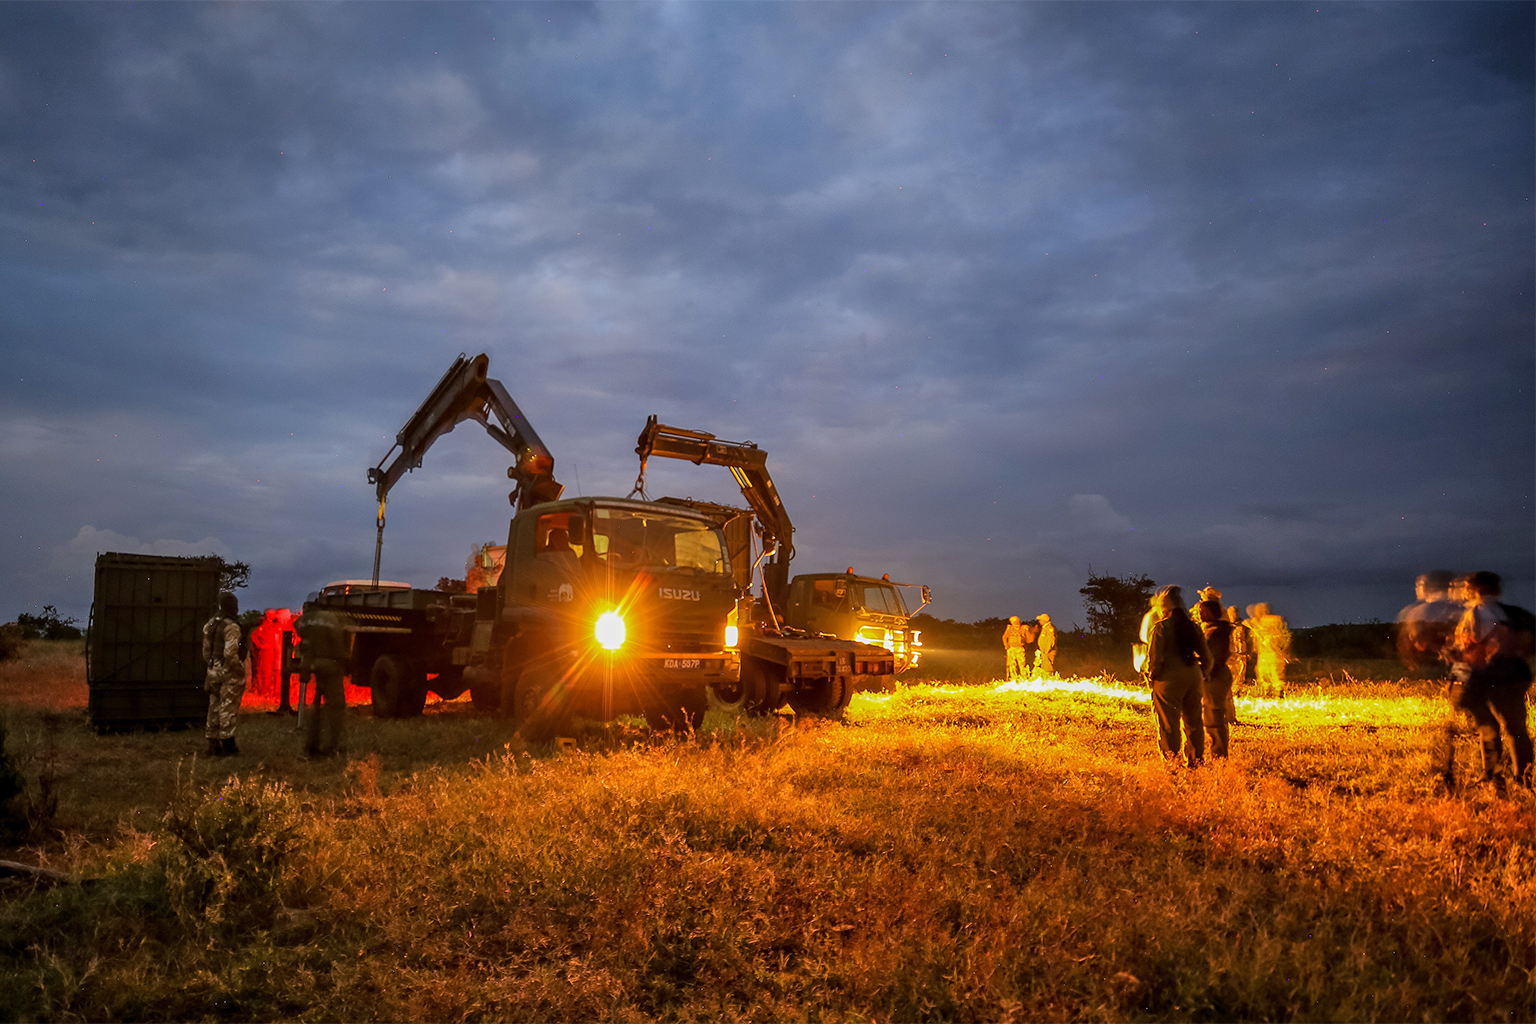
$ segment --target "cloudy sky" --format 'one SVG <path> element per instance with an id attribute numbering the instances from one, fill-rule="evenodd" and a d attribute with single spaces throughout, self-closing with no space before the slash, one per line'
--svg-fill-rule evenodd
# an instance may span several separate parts
<path id="1" fill-rule="evenodd" d="M 1533 604 L 1536 346 L 1533 342 L 1533 20 L 1527 4 L 953 3 L 275 4 L 0 4 L 0 570 L 6 618 L 50 604 L 85 618 L 96 552 L 217 553 L 255 566 L 244 605 L 295 605 L 322 582 L 371 572 L 375 506 L 364 474 L 457 354 L 482 352 L 553 451 L 566 493 L 627 494 L 645 416 L 762 445 L 796 525 L 797 571 L 857 570 L 934 586 L 937 616 L 967 620 L 1017 612 L 1084 621 L 1078 589 L 1089 571 L 1222 588 L 1238 604 L 1267 599 L 1296 625 L 1393 617 L 1422 568 L 1502 571 L 1516 600 Z M 506 538 L 506 453 L 471 422 L 442 440 L 391 495 L 383 575 L 425 586 L 462 572 L 472 544 Z M 726 470 L 653 464 L 648 491 L 740 501 Z"/>

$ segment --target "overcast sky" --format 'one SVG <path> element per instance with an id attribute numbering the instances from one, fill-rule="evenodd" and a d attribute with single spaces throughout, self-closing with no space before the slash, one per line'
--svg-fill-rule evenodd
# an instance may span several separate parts
<path id="1" fill-rule="evenodd" d="M 325 581 L 370 574 L 376 509 L 365 475 L 456 355 L 482 352 L 552 450 L 567 494 L 628 494 L 638 466 L 632 448 L 646 417 L 761 444 L 797 529 L 795 571 L 856 570 L 933 585 L 936 616 L 966 620 L 1017 613 L 1084 622 L 1079 588 L 1092 570 L 1223 589 L 1230 602 L 1267 600 L 1296 626 L 1394 617 L 1421 569 L 1497 570 L 1520 603 L 1533 604 L 1536 344 L 1533 340 L 1533 9 L 1531 4 L 866 3 L 0 4 L 0 562 L 5 618 L 49 604 L 85 618 L 96 552 L 216 553 L 254 565 L 244 606 L 295 605 Z M 507 536 L 506 453 L 471 422 L 442 440 L 391 495 L 382 575 L 425 586 L 462 572 L 471 545 Z M 726 470 L 664 462 L 651 466 L 648 492 L 741 501 Z"/>

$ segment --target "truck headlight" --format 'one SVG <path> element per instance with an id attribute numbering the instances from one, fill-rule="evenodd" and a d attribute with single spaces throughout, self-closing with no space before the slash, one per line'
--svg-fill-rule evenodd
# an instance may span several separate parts
<path id="1" fill-rule="evenodd" d="M 594 632 L 597 643 L 606 650 L 617 650 L 624 644 L 627 634 L 624 619 L 619 612 L 611 610 L 601 614 L 597 619 Z"/>
<path id="2" fill-rule="evenodd" d="M 735 648 L 738 644 L 739 635 L 737 626 L 733 624 L 725 626 L 724 639 L 724 646 L 728 648 Z"/>

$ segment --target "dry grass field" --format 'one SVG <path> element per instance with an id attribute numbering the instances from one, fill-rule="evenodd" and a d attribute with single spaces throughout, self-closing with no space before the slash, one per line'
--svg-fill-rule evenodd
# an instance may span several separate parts
<path id="1" fill-rule="evenodd" d="M 708 720 L 698 737 L 657 737 L 630 721 L 585 733 L 573 744 L 528 750 L 505 722 L 476 716 L 466 702 L 434 705 L 420 721 L 389 722 L 351 711 L 347 757 L 315 763 L 298 759 L 291 718 L 251 713 L 241 723 L 242 758 L 203 761 L 198 731 L 94 736 L 84 723 L 84 678 L 71 651 L 37 644 L 20 664 L 0 664 L 0 698 L 26 774 L 52 777 L 58 813 L 3 855 L 67 872 L 70 883 L 0 885 L 0 1016 L 42 1020 L 591 1020 L 1531 1020 L 1536 1017 L 1536 804 L 1528 794 L 1435 790 L 1427 755 L 1446 718 L 1430 685 L 1375 678 L 1367 665 L 1327 665 L 1280 700 L 1242 699 L 1232 759 L 1194 771 L 1166 771 L 1155 757 L 1146 691 L 1104 679 L 998 684 L 992 655 L 933 652 L 923 680 L 855 699 L 844 723 Z M 1473 741 L 1462 738 L 1459 763 L 1474 765 Z"/>

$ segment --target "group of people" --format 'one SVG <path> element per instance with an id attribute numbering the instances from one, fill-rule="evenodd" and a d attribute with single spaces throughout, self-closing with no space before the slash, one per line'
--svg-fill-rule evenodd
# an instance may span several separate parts
<path id="1" fill-rule="evenodd" d="M 315 681 L 309 688 L 309 707 L 299 709 L 303 726 L 302 753 L 313 758 L 338 753 L 343 741 L 346 701 L 343 682 L 349 651 L 344 625 L 333 612 L 315 608 L 293 623 L 298 642 L 300 679 Z M 206 667 L 205 684 L 209 700 L 205 733 L 208 756 L 232 756 L 240 753 L 235 736 L 239 709 L 247 686 L 246 643 L 238 621 L 238 600 L 232 592 L 220 593 L 217 613 L 203 625 L 202 653 Z M 279 672 L 280 646 L 274 659 L 270 629 L 263 636 L 265 645 L 256 639 L 266 626 L 277 626 L 277 615 L 270 611 L 250 635 L 252 671 L 259 683 L 269 664 L 271 673 Z M 281 644 L 281 630 L 277 629 L 277 645 Z"/>
<path id="2" fill-rule="evenodd" d="M 1032 678 L 1053 678 L 1055 674 L 1055 661 L 1057 642 L 1057 632 L 1048 614 L 1040 613 L 1032 622 L 1023 623 L 1018 615 L 1011 616 L 1002 637 L 1009 680 L 1014 681 Z"/>
<path id="3" fill-rule="evenodd" d="M 1536 635 L 1536 620 L 1528 610 L 1502 602 L 1502 579 L 1490 571 L 1459 576 L 1443 570 L 1421 574 L 1416 581 L 1416 601 L 1399 614 L 1397 644 L 1404 664 L 1423 678 L 1448 679 L 1453 717 L 1435 758 L 1437 771 L 1448 788 L 1454 787 L 1454 748 L 1457 717 L 1471 719 L 1480 740 L 1483 782 L 1503 787 L 1506 766 L 1504 739 L 1508 738 L 1515 784 L 1532 787 L 1533 746 L 1527 721 L 1526 694 L 1534 679 L 1529 660 Z"/>
<path id="4" fill-rule="evenodd" d="M 1240 620 L 1235 607 L 1222 608 L 1220 591 L 1210 585 L 1201 590 L 1193 618 L 1186 606 L 1180 586 L 1166 586 L 1155 594 L 1141 624 L 1141 644 L 1136 645 L 1135 661 L 1151 687 L 1159 750 L 1165 762 L 1196 768 L 1207 756 L 1227 758 L 1230 747 L 1230 726 L 1238 723 L 1233 688 L 1254 676 L 1272 694 L 1283 694 L 1285 665 L 1290 659 L 1290 636 L 1284 620 L 1262 603 L 1248 606 L 1248 620 Z"/>

